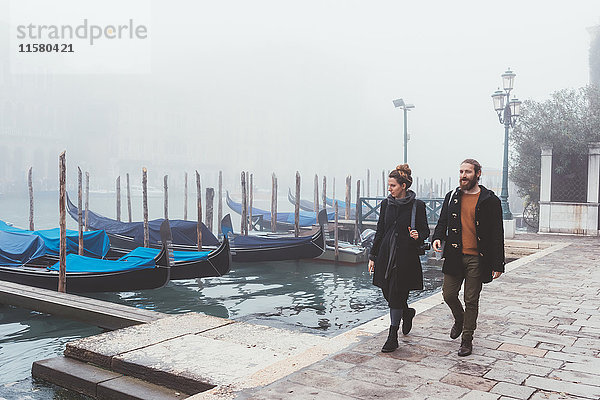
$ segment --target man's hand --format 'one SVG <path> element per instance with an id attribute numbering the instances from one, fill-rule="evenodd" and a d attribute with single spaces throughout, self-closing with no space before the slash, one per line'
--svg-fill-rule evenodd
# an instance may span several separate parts
<path id="1" fill-rule="evenodd" d="M 438 239 L 436 239 L 432 244 L 434 251 L 439 252 L 443 251 L 442 250 L 441 245 L 441 241 Z"/>
<path id="2" fill-rule="evenodd" d="M 374 262 L 373 260 L 369 260 L 368 266 L 368 270 L 371 275 L 374 273 Z"/>
<path id="3" fill-rule="evenodd" d="M 492 271 L 492 275 L 493 279 L 496 279 L 500 277 L 502 273 L 503 272 L 496 271 Z"/>

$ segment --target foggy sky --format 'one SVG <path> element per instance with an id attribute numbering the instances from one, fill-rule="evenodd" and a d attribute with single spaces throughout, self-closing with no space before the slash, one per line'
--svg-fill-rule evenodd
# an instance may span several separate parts
<path id="1" fill-rule="evenodd" d="M 258 1 L 152 1 L 150 6 L 149 37 L 152 55 L 151 72 L 130 75 L 136 93 L 120 91 L 123 75 L 89 76 L 90 81 L 101 79 L 107 93 L 103 101 L 118 102 L 121 97 L 162 114 L 183 109 L 197 125 L 190 127 L 186 140 L 210 144 L 197 155 L 206 169 L 252 170 L 267 186 L 272 171 L 291 179 L 297 169 L 311 182 L 314 173 L 336 176 L 339 186 L 347 173 L 364 178 L 366 168 L 372 171 L 372 186 L 383 169 L 389 170 L 402 161 L 403 111 L 393 108 L 392 99 L 401 98 L 417 107 L 408 116 L 408 161 L 416 176 L 445 178 L 456 175 L 459 162 L 465 158 L 477 158 L 485 169 L 501 169 L 502 161 L 503 129 L 492 106 L 491 94 L 501 85 L 500 75 L 509 67 L 517 74 L 514 93 L 520 100 L 543 100 L 553 91 L 584 86 L 589 82 L 588 53 L 590 38 L 585 28 L 600 23 L 598 0 L 582 0 L 568 4 L 561 1 L 506 1 L 497 3 L 477 1 Z M 7 0 L 0 1 L 0 20 L 6 20 Z M 81 102 L 86 101 L 84 84 Z M 235 159 L 227 159 L 227 154 L 235 154 Z"/>

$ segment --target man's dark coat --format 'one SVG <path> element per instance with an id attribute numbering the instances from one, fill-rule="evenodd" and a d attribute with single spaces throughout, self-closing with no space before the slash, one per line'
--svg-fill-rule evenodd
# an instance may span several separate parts
<path id="1" fill-rule="evenodd" d="M 475 224 L 479 256 L 479 265 L 482 281 L 486 283 L 492 281 L 492 271 L 504 272 L 505 257 L 504 250 L 504 237 L 501 202 L 494 192 L 479 184 L 481 190 L 475 210 Z M 439 240 L 445 243 L 443 250 L 445 258 L 442 271 L 446 274 L 457 276 L 464 276 L 464 270 L 462 259 L 461 202 L 462 191 L 457 189 L 446 194 L 438 223 L 435 229 L 432 241 Z"/>

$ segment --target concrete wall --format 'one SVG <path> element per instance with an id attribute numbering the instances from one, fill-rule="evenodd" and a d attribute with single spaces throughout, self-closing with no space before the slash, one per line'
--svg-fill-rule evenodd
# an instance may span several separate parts
<path id="1" fill-rule="evenodd" d="M 543 145 L 541 155 L 541 170 L 539 228 L 539 233 L 562 233 L 595 236 L 600 236 L 599 218 L 600 206 L 599 202 L 600 180 L 600 143 L 590 143 L 588 147 L 588 168 L 587 203 L 552 202 L 550 198 L 552 179 L 552 147 Z"/>

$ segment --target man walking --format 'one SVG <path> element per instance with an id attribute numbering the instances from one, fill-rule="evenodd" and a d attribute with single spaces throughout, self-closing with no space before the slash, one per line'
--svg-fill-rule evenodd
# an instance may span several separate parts
<path id="1" fill-rule="evenodd" d="M 442 242 L 445 241 L 443 257 L 445 258 L 442 270 L 444 274 L 443 285 L 443 297 L 454 317 L 454 323 L 450 332 L 450 338 L 455 339 L 462 334 L 462 341 L 458 352 L 459 356 L 471 355 L 473 334 L 476 328 L 480 294 L 483 283 L 488 283 L 497 278 L 504 272 L 505 257 L 504 252 L 504 238 L 501 203 L 499 198 L 491 191 L 478 183 L 481 175 L 481 165 L 475 159 L 466 159 L 460 165 L 459 186 L 456 190 L 449 192 L 446 196 L 433 237 L 433 249 L 438 252 L 442 251 Z M 464 280 L 464 311 L 458 295 Z"/>

